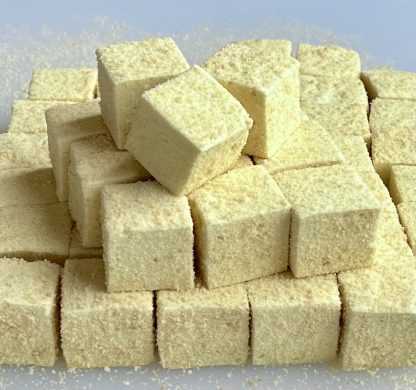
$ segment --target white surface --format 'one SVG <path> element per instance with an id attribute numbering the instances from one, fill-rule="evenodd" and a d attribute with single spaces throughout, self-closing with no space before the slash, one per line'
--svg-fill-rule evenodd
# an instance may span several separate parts
<path id="1" fill-rule="evenodd" d="M 365 66 L 394 63 L 397 68 L 414 71 L 416 67 L 416 25 L 414 21 L 416 1 L 358 1 L 340 2 L 320 0 L 314 1 L 224 1 L 216 0 L 207 2 L 183 1 L 90 1 L 74 0 L 70 2 L 56 1 L 15 1 L 1 1 L 0 24 L 0 130 L 7 127 L 11 99 L 23 96 L 33 68 L 43 66 L 75 66 L 95 63 L 94 48 L 109 42 L 138 38 L 151 35 L 175 35 L 179 44 L 192 63 L 200 61 L 221 45 L 232 39 L 254 37 L 277 37 L 290 39 L 296 44 L 299 40 L 312 43 L 325 42 L 339 43 L 360 50 Z M 131 368 L 112 369 L 108 372 L 102 369 L 67 373 L 62 361 L 53 370 L 37 368 L 0 366 L 0 389 L 44 388 L 69 389 L 116 389 L 125 387 L 145 389 L 238 389 L 242 388 L 317 389 L 416 389 L 416 368 L 384 370 L 374 374 L 341 372 L 325 366 L 293 366 L 285 368 L 241 367 L 204 368 L 191 370 L 164 370 L 157 364 L 135 370 Z"/>

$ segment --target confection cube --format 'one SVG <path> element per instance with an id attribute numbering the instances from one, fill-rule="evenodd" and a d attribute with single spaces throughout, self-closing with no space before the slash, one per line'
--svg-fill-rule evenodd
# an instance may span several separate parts
<path id="1" fill-rule="evenodd" d="M 414 130 L 416 126 L 416 101 L 385 99 L 375 99 L 372 103 L 370 117 L 370 129 L 372 133 L 372 158 L 375 169 L 386 184 L 389 184 L 391 168 L 394 165 L 416 165 L 416 134 Z"/>
<path id="2" fill-rule="evenodd" d="M 268 49 L 260 50 L 245 46 L 232 44 L 223 48 L 212 56 L 204 64 L 204 68 L 214 76 L 234 97 L 240 101 L 253 120 L 253 125 L 251 129 L 244 149 L 244 153 L 266 158 L 272 156 L 300 123 L 299 82 L 299 62 L 289 56 L 282 56 L 279 52 Z"/>
<path id="3" fill-rule="evenodd" d="M 372 100 L 376 98 L 403 99 L 416 100 L 416 73 L 398 71 L 391 69 L 386 68 L 382 69 L 374 69 L 362 72 L 361 74 L 361 78 L 367 90 L 369 98 Z"/>
<path id="4" fill-rule="evenodd" d="M 285 56 L 291 56 L 292 52 L 292 45 L 291 41 L 283 39 L 249 39 L 247 40 L 242 40 L 234 42 L 230 45 L 240 45 L 260 50 L 268 50 L 274 54 L 279 54 Z"/>
<path id="5" fill-rule="evenodd" d="M 247 361 L 249 338 L 249 307 L 246 292 L 243 285 L 228 286 L 210 290 L 198 285 L 195 289 L 183 291 L 157 291 L 157 343 L 161 365 L 165 368 L 188 368 L 204 366 L 237 365 L 242 365 Z"/>
<path id="6" fill-rule="evenodd" d="M 49 204 L 9 206 L 0 208 L 0 256 L 25 258 L 27 260 L 40 260 L 45 259 L 58 262 L 64 261 L 68 256 L 68 252 L 72 222 L 68 210 L 67 204 L 63 202 Z"/>
<path id="7" fill-rule="evenodd" d="M 128 183 L 145 180 L 150 177 L 147 171 L 126 151 L 118 150 L 108 135 L 98 135 L 89 137 L 71 144 L 70 159 L 68 170 L 68 197 L 69 209 L 80 233 L 82 245 L 86 247 L 101 247 L 102 243 L 100 210 L 101 206 L 101 201 L 100 197 L 102 188 L 107 184 Z"/>
<path id="8" fill-rule="evenodd" d="M 102 247 L 90 248 L 86 248 L 82 246 L 81 240 L 78 229 L 75 224 L 71 229 L 71 234 L 68 259 L 80 259 L 95 258 L 102 257 Z"/>
<path id="9" fill-rule="evenodd" d="M 134 292 L 110 294 L 106 292 L 103 260 L 99 259 L 74 259 L 66 262 L 63 272 L 62 285 L 61 320 L 61 338 L 63 354 L 66 363 L 69 368 L 83 368 L 117 366 L 136 366 L 148 364 L 155 361 L 155 340 L 153 326 L 154 321 L 153 310 L 153 292 Z"/>
<path id="10" fill-rule="evenodd" d="M 374 256 L 376 233 L 381 207 L 372 192 L 355 171 L 343 166 L 330 166 L 332 167 L 311 168 L 282 172 L 273 176 L 292 207 L 292 214 L 290 240 L 290 267 L 296 277 L 302 277 L 337 272 L 342 270 L 363 267 L 374 264 Z"/>
<path id="11" fill-rule="evenodd" d="M 0 207 L 23 205 L 56 203 L 58 200 L 56 196 L 55 181 L 52 168 L 18 168 L 14 169 L 8 169 L 0 170 Z"/>
<path id="12" fill-rule="evenodd" d="M 302 122 L 298 128 L 292 133 L 278 151 L 278 152 L 268 159 L 254 157 L 255 164 L 264 166 L 270 174 L 293 169 L 301 169 L 309 167 L 313 167 L 326 166 L 343 163 L 345 158 L 332 138 L 326 130 L 316 122 L 311 120 L 304 115 Z"/>
<path id="13" fill-rule="evenodd" d="M 6 133 L 4 134 L 0 134 L 0 170 L 6 169 L 40 167 L 50 167 L 51 165 L 48 148 L 48 140 L 46 134 L 12 134 Z"/>
<path id="14" fill-rule="evenodd" d="M 416 202 L 416 166 L 396 165 L 391 167 L 391 172 L 389 186 L 390 193 L 396 205 L 405 202 Z"/>
<path id="15" fill-rule="evenodd" d="M 360 104 L 346 104 L 341 102 L 340 104 L 316 104 L 312 99 L 301 103 L 301 107 L 311 119 L 316 121 L 322 126 L 334 137 L 342 137 L 359 136 L 363 138 L 368 146 L 370 143 L 371 134 L 370 132 L 367 114 L 367 106 Z"/>
<path id="16" fill-rule="evenodd" d="M 57 195 L 60 201 L 64 201 L 68 200 L 68 169 L 70 157 L 70 147 L 72 143 L 93 135 L 104 134 L 108 133 L 101 116 L 99 103 L 96 99 L 95 101 L 84 103 L 60 105 L 47 110 L 46 114 L 49 150 L 52 164 L 56 180 Z"/>
<path id="17" fill-rule="evenodd" d="M 397 208 L 400 218 L 400 220 L 405 229 L 408 239 L 408 241 L 412 249 L 414 254 L 416 255 L 416 202 L 409 202 L 407 203 L 402 203 L 397 206 Z"/>
<path id="18" fill-rule="evenodd" d="M 345 158 L 345 164 L 349 166 L 353 169 L 359 172 L 374 172 L 374 168 L 368 151 L 367 146 L 363 138 L 358 136 L 351 136 L 347 137 L 339 137 L 335 138 L 335 142 L 343 154 Z"/>
<path id="19" fill-rule="evenodd" d="M 22 365 L 53 366 L 57 358 L 59 347 L 59 332 L 58 317 L 60 266 L 47 261 L 27 262 L 21 259 L 13 258 L 0 258 L 0 362 L 2 364 Z"/>
<path id="20" fill-rule="evenodd" d="M 230 94 L 208 73 L 198 66 L 194 67 L 178 76 L 144 93 L 139 100 L 137 112 L 127 139 L 127 148 L 133 155 L 150 173 L 158 181 L 176 195 L 185 195 L 216 176 L 225 172 L 236 163 L 245 144 L 252 121 L 240 103 Z"/>
<path id="21" fill-rule="evenodd" d="M 114 139 L 116 146 L 120 149 L 124 149 L 127 136 L 138 99 L 143 92 L 187 70 L 189 66 L 186 60 L 175 43 L 171 38 L 158 38 L 112 45 L 97 49 L 98 75 L 100 90 L 102 115 Z"/>
<path id="22" fill-rule="evenodd" d="M 241 282 L 287 270 L 288 265 L 290 214 L 290 206 L 280 190 L 272 178 L 262 166 L 252 166 L 231 171 L 214 179 L 190 195 L 190 201 L 195 227 L 197 257 L 199 269 L 208 288 L 213 288 Z"/>
<path id="23" fill-rule="evenodd" d="M 247 283 L 248 296 L 251 310 L 251 335 L 252 361 L 254 365 L 276 365 L 326 362 L 335 360 L 337 351 L 339 331 L 339 323 L 341 307 L 336 277 L 335 275 L 326 275 L 307 278 L 296 278 L 289 272 L 288 272 L 266 278 L 254 280 Z"/>
<path id="24" fill-rule="evenodd" d="M 106 272 L 107 291 L 124 291 L 169 289 L 180 290 L 194 287 L 193 254 L 193 226 L 190 209 L 186 196 L 175 196 L 168 192 L 165 188 L 155 181 L 128 184 L 106 185 L 102 192 L 102 222 L 104 257 Z"/>
<path id="25" fill-rule="evenodd" d="M 94 99 L 97 82 L 97 70 L 88 68 L 57 68 L 53 69 L 36 69 L 33 73 L 29 89 L 29 100 L 54 100 L 63 101 L 84 102 Z"/>
<path id="26" fill-rule="evenodd" d="M 393 255 L 385 262 L 372 267 L 341 272 L 338 276 L 343 308 L 342 329 L 340 349 L 340 357 L 341 365 L 344 370 L 368 370 L 399 366 L 411 366 L 416 364 L 416 314 L 414 309 L 416 298 L 416 264 L 413 257 L 402 257 L 393 251 Z"/>
<path id="27" fill-rule="evenodd" d="M 47 133 L 47 125 L 45 117 L 45 111 L 57 104 L 67 103 L 69 102 L 53 101 L 45 101 L 19 100 L 15 100 L 12 107 L 12 113 L 8 130 L 9 133 L 29 133 L 33 134 L 40 133 Z"/>
<path id="28" fill-rule="evenodd" d="M 306 103 L 318 105 L 331 105 L 335 108 L 342 107 L 349 107 L 353 105 L 357 105 L 364 106 L 368 112 L 368 98 L 363 84 L 360 79 L 355 79 L 347 80 L 320 76 L 300 75 L 300 99 L 302 107 Z"/>
<path id="29" fill-rule="evenodd" d="M 319 76 L 324 76 L 334 78 L 338 78 L 355 79 L 359 78 L 361 67 L 359 54 L 355 51 L 334 45 L 312 45 L 304 43 L 299 43 L 297 51 L 297 59 L 301 62 L 300 73 L 305 74 Z"/>

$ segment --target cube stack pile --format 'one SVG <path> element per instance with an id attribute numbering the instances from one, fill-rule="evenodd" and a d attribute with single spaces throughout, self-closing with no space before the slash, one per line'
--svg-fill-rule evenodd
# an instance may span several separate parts
<path id="1" fill-rule="evenodd" d="M 275 365 L 339 361 L 345 371 L 416 365 L 416 74 L 385 69 L 362 72 L 358 53 L 340 47 L 300 44 L 295 59 L 289 40 L 250 40 L 230 43 L 199 65 L 190 66 L 172 39 L 158 38 L 97 48 L 98 69 L 36 69 L 29 90 L 29 99 L 14 102 L 9 132 L 0 136 L 0 363 L 53 366 L 61 347 L 68 368 L 146 365 L 159 359 L 165 369 L 226 365 L 244 365 L 250 357 L 254 365 Z"/>

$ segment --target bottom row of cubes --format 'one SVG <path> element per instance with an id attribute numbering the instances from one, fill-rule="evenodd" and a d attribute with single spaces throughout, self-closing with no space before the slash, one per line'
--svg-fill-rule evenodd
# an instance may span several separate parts
<path id="1" fill-rule="evenodd" d="M 0 363 L 52 366 L 55 362 L 59 351 L 59 331 L 64 358 L 69 368 L 79 368 L 113 366 L 140 366 L 156 361 L 156 344 L 162 366 L 166 368 L 182 368 L 221 365 L 242 365 L 248 360 L 251 322 L 251 351 L 253 364 L 271 365 L 333 361 L 337 354 L 341 305 L 336 276 L 330 275 L 296 279 L 288 272 L 242 284 L 208 290 L 197 283 L 196 289 L 181 291 L 160 291 L 156 293 L 156 303 L 152 292 L 136 292 L 106 293 L 104 266 L 102 259 L 72 260 L 66 261 L 62 276 L 60 328 L 58 324 L 60 266 L 46 261 L 30 262 L 5 258 L 0 260 Z M 157 320 L 155 325 L 155 307 Z"/>

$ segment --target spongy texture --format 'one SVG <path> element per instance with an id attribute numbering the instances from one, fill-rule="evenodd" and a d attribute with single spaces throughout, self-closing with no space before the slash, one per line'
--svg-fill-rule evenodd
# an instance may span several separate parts
<path id="1" fill-rule="evenodd" d="M 40 167 L 51 167 L 51 162 L 49 156 L 47 134 L 6 134 L 0 134 L 0 170 L 5 169 Z"/>
<path id="2" fill-rule="evenodd" d="M 204 366 L 235 365 L 244 365 L 248 356 L 249 330 L 249 307 L 246 292 L 243 285 L 237 285 L 208 290 L 201 286 L 194 289 L 180 292 L 168 291 L 157 291 L 157 343 L 162 366 L 166 368 L 186 368 Z"/>
<path id="3" fill-rule="evenodd" d="M 335 138 L 336 145 L 337 145 L 343 154 L 345 158 L 345 164 L 353 169 L 358 172 L 374 172 L 374 168 L 365 142 L 362 137 L 356 136 L 351 136 L 349 137 L 339 137 Z"/>
<path id="4" fill-rule="evenodd" d="M 102 226 L 107 289 L 111 291 L 124 291 L 174 289 L 180 290 L 194 287 L 193 254 L 193 226 L 189 204 L 186 196 L 175 196 L 168 192 L 165 188 L 155 181 L 149 181 L 140 183 L 111 185 L 106 186 L 102 192 Z"/>
<path id="5" fill-rule="evenodd" d="M 191 194 L 190 198 L 193 216 L 195 223 L 196 245 L 198 256 L 198 263 L 205 282 L 209 288 L 213 288 L 241 282 L 287 270 L 288 264 L 288 249 L 290 218 L 290 206 L 280 190 L 264 168 L 259 166 L 252 166 L 231 171 L 216 178 Z"/>
<path id="6" fill-rule="evenodd" d="M 13 169 L 0 170 L 0 207 L 23 205 L 56 203 L 58 200 L 56 196 L 55 180 L 52 168 L 17 168 Z"/>
<path id="7" fill-rule="evenodd" d="M 405 203 L 400 203 L 397 207 L 400 218 L 400 220 L 405 229 L 408 239 L 408 241 L 414 253 L 416 253 L 416 202 L 409 202 Z"/>
<path id="8" fill-rule="evenodd" d="M 29 89 L 29 100 L 55 100 L 81 102 L 88 101 L 94 99 L 97 85 L 97 70 L 88 68 L 59 68 L 55 69 L 36 69 L 33 73 Z"/>
<path id="9" fill-rule="evenodd" d="M 110 294 L 106 293 L 104 277 L 104 267 L 102 259 L 75 259 L 66 262 L 63 272 L 62 287 L 61 322 L 61 331 L 63 355 L 68 367 L 73 368 L 81 368 L 115 366 L 136 366 L 152 363 L 155 359 L 155 345 L 153 329 L 153 294 L 149 292 L 137 292 Z"/>
<path id="10" fill-rule="evenodd" d="M 398 71 L 391 69 L 374 69 L 372 70 L 368 70 L 361 73 L 361 78 L 365 85 L 370 99 L 380 98 L 397 99 L 403 99 L 416 100 L 416 73 Z"/>
<path id="11" fill-rule="evenodd" d="M 334 45 L 312 45 L 303 43 L 299 43 L 297 51 L 297 58 L 301 64 L 300 72 L 303 74 L 350 79 L 359 78 L 361 67 L 359 54 L 355 51 Z"/>
<path id="12" fill-rule="evenodd" d="M 0 265 L 0 355 L 0 362 L 15 365 L 26 365 L 53 366 L 56 361 L 59 349 L 58 324 L 58 316 L 57 312 L 60 271 L 60 266 L 43 261 L 29 263 L 21 259 L 15 258 L 0 258 Z"/>
<path id="13" fill-rule="evenodd" d="M 416 126 L 416 102 L 407 100 L 383 99 L 376 99 L 371 103 L 370 124 L 370 129 L 372 133 L 372 155 L 373 163 L 377 172 L 382 178 L 385 183 L 389 184 L 391 169 L 392 165 L 416 165 L 416 139 L 414 130 Z"/>
<path id="14" fill-rule="evenodd" d="M 392 166 L 389 186 L 390 193 L 396 205 L 404 202 L 416 202 L 416 166 L 396 165 Z"/>
<path id="15" fill-rule="evenodd" d="M 299 127 L 291 134 L 280 148 L 277 153 L 267 159 L 254 157 L 254 160 L 257 165 L 262 165 L 272 174 L 293 169 L 302 169 L 310 167 L 315 167 L 326 166 L 343 163 L 344 161 L 344 156 L 328 132 L 320 126 L 317 122 L 307 119 L 304 117 Z"/>
<path id="16" fill-rule="evenodd" d="M 240 103 L 219 84 L 216 80 L 200 67 L 195 66 L 188 71 L 144 93 L 139 103 L 136 117 L 128 137 L 127 148 L 159 182 L 178 195 L 186 194 L 218 175 L 226 171 L 235 164 L 240 155 L 247 138 L 252 121 Z"/>
<path id="17" fill-rule="evenodd" d="M 327 362 L 335 359 L 337 350 L 339 330 L 340 302 L 336 279 L 334 275 L 319 276 L 307 278 L 294 278 L 292 274 L 288 272 L 262 279 L 258 279 L 247 283 L 248 294 L 251 310 L 251 340 L 253 365 L 276 365 Z M 280 329 L 276 333 L 274 329 Z"/>
<path id="18" fill-rule="evenodd" d="M 63 262 L 68 256 L 69 241 L 72 224 L 66 202 L 48 204 L 12 206 L 0 208 L 0 256 L 4 256 L 8 257 L 12 256 L 19 257 L 29 260 L 36 260 L 47 259 L 52 261 Z"/>

